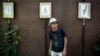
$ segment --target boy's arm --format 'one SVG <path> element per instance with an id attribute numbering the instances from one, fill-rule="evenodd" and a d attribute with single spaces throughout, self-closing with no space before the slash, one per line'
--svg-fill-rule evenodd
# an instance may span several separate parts
<path id="1" fill-rule="evenodd" d="M 63 56 L 66 56 L 67 50 L 67 39 L 68 38 L 64 37 L 64 47 L 63 52 Z"/>
<path id="2" fill-rule="evenodd" d="M 49 55 L 51 53 L 52 41 L 51 39 L 50 41 L 50 45 L 49 50 Z"/>

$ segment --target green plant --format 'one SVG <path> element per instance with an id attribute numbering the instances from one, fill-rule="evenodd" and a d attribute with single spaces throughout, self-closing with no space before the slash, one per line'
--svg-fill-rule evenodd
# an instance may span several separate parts
<path id="1" fill-rule="evenodd" d="M 4 33 L 4 38 L 3 36 L 1 44 L 2 48 L 2 56 L 19 56 L 19 55 L 17 51 L 17 46 L 19 42 L 20 38 L 19 33 L 20 30 L 18 26 L 13 26 L 11 27 L 7 30 L 8 31 Z"/>
<path id="2" fill-rule="evenodd" d="M 95 46 L 96 56 L 100 56 L 100 34 L 99 37 L 99 41 L 97 45 Z"/>

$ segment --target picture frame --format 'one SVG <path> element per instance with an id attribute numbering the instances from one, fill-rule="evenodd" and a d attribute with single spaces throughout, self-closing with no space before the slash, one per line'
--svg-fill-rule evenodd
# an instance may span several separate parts
<path id="1" fill-rule="evenodd" d="M 91 3 L 83 2 L 79 2 L 78 5 L 78 19 L 90 19 L 91 17 Z"/>
<path id="2" fill-rule="evenodd" d="M 48 19 L 52 17 L 52 3 L 50 2 L 40 2 L 39 5 L 39 18 L 46 19 Z"/>
<path id="3" fill-rule="evenodd" d="M 14 2 L 3 2 L 3 18 L 7 18 L 12 19 L 14 18 Z"/>

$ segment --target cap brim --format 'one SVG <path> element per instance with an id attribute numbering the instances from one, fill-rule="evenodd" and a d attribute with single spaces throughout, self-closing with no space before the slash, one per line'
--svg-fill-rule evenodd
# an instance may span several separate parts
<path id="1" fill-rule="evenodd" d="M 57 21 L 54 21 L 48 24 L 49 25 L 53 23 L 53 22 L 57 22 L 59 20 L 55 20 Z"/>

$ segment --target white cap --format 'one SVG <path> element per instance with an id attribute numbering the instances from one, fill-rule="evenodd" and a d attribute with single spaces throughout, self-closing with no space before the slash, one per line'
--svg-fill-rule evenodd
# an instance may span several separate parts
<path id="1" fill-rule="evenodd" d="M 55 18 L 51 18 L 49 21 L 48 25 L 49 25 L 54 22 L 59 21 Z"/>

